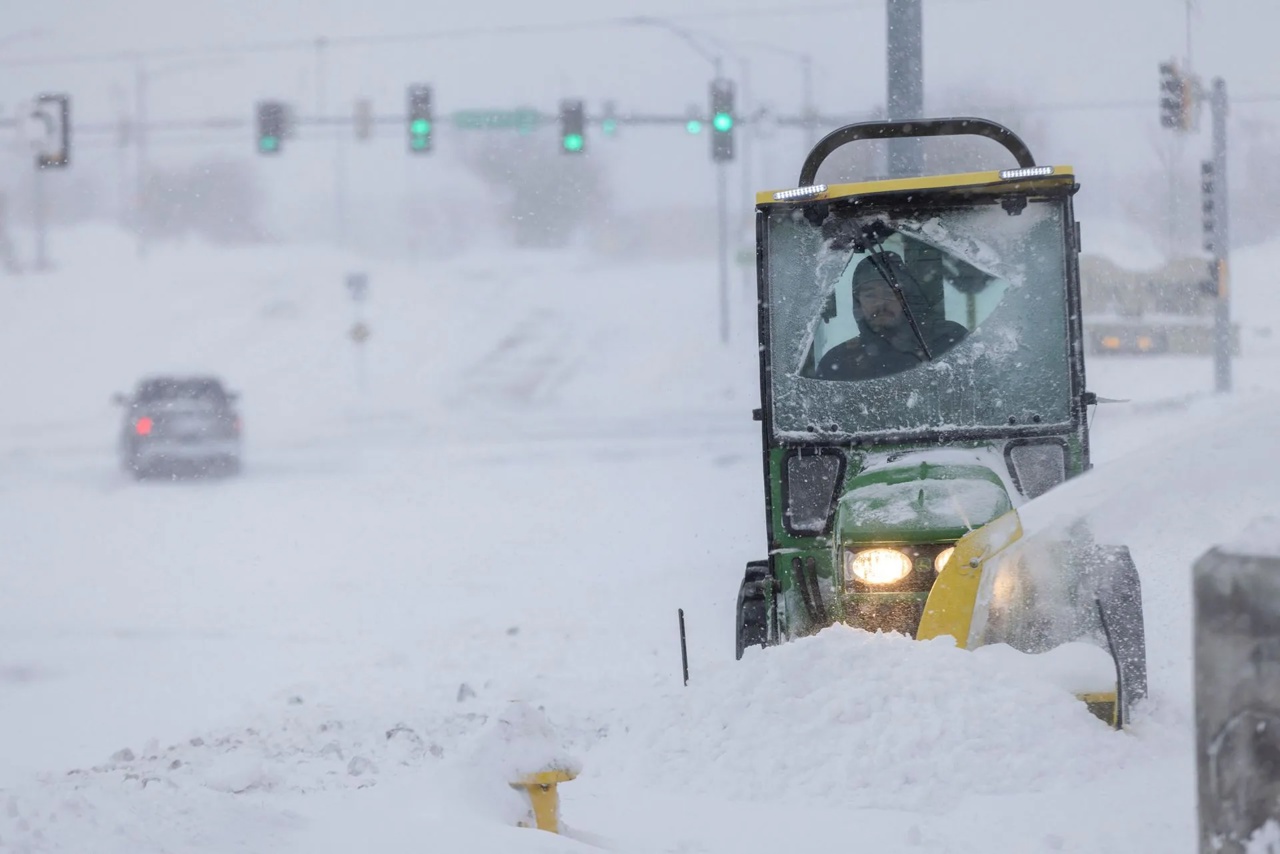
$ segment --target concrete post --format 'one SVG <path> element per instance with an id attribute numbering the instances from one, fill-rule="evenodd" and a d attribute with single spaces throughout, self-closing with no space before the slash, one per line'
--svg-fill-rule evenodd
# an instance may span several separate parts
<path id="1" fill-rule="evenodd" d="M 1280 847 L 1259 847 L 1268 832 L 1280 844 L 1280 518 L 1256 522 L 1235 545 L 1213 549 L 1198 560 L 1194 568 L 1195 678 L 1200 846 L 1201 854 L 1243 854 L 1254 851 L 1280 851 Z"/>

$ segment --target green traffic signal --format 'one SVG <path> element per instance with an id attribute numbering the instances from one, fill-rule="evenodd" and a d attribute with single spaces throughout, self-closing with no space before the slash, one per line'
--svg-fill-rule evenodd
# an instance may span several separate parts
<path id="1" fill-rule="evenodd" d="M 584 137 L 580 134 L 571 134 L 564 135 L 562 144 L 565 150 L 571 152 L 577 152 L 582 150 L 584 145 Z"/>
<path id="2" fill-rule="evenodd" d="M 724 112 L 720 112 L 715 115 L 712 123 L 715 130 L 721 132 L 727 132 L 732 129 L 734 122 L 732 115 Z"/>
<path id="3" fill-rule="evenodd" d="M 690 119 L 686 124 L 686 129 L 689 134 L 699 134 L 702 128 L 702 122 L 696 119 Z"/>
<path id="4" fill-rule="evenodd" d="M 602 130 L 606 135 L 610 135 L 616 132 L 618 127 L 618 123 L 616 119 L 609 118 L 602 120 Z"/>
<path id="5" fill-rule="evenodd" d="M 431 122 L 423 118 L 419 118 L 411 121 L 409 126 L 410 130 L 410 147 L 416 151 L 424 151 L 429 147 Z"/>
<path id="6" fill-rule="evenodd" d="M 259 149 L 264 152 L 273 152 L 279 149 L 279 137 L 269 135 L 260 137 L 259 142 Z"/>

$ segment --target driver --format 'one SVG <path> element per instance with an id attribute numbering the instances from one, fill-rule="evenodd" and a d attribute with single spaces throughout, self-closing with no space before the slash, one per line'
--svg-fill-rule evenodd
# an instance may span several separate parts
<path id="1" fill-rule="evenodd" d="M 816 378 L 828 380 L 859 380 L 886 376 L 912 368 L 925 361 L 938 358 L 966 336 L 968 332 L 963 325 L 945 318 L 941 306 L 930 303 L 914 278 L 907 270 L 900 256 L 891 252 L 880 252 L 861 260 L 852 275 L 853 311 L 861 335 L 835 347 L 823 356 L 816 370 Z M 885 269 L 901 290 L 906 306 L 885 277 Z"/>

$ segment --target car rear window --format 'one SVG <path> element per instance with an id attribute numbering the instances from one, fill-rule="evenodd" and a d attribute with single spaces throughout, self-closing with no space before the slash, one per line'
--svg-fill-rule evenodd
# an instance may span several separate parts
<path id="1" fill-rule="evenodd" d="M 219 382 L 207 380 L 185 380 L 157 379 L 146 381 L 140 384 L 136 397 L 138 402 L 147 403 L 173 400 L 205 402 L 217 406 L 226 406 L 226 395 Z"/>

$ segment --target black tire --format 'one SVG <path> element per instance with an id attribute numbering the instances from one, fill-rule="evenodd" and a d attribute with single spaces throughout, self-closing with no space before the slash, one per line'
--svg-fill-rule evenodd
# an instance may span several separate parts
<path id="1" fill-rule="evenodd" d="M 773 577 L 767 561 L 756 561 L 748 564 L 738 593 L 736 615 L 736 659 L 741 660 L 746 649 L 752 646 L 764 647 L 769 643 L 771 615 Z"/>

